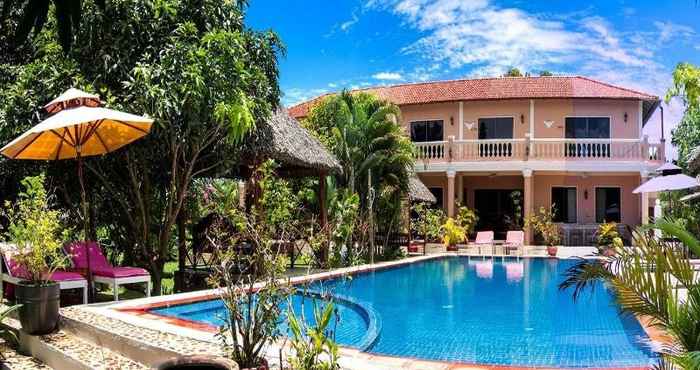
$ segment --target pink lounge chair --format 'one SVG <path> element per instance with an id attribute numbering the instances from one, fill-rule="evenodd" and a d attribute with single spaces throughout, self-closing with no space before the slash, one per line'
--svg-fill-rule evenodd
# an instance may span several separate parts
<path id="1" fill-rule="evenodd" d="M 506 236 L 506 240 L 504 244 L 505 251 L 508 251 L 512 249 L 516 249 L 516 252 L 520 251 L 520 255 L 524 254 L 523 253 L 524 241 L 524 231 L 508 231 Z"/>
<path id="2" fill-rule="evenodd" d="M 151 280 L 150 275 L 147 270 L 135 267 L 113 267 L 107 260 L 97 242 L 75 242 L 63 247 L 69 256 L 75 268 L 87 271 L 88 267 L 86 249 L 89 254 L 90 266 L 92 273 L 94 282 L 105 284 L 111 287 L 114 293 L 114 300 L 118 302 L 119 296 L 118 297 L 119 285 L 141 283 L 146 283 L 146 293 L 150 298 L 151 284 Z"/>
<path id="3" fill-rule="evenodd" d="M 479 254 L 482 254 L 482 249 L 481 251 L 482 246 L 490 246 L 492 250 L 492 254 L 493 254 L 493 250 L 494 232 L 492 231 L 481 231 L 477 233 L 475 241 L 475 245 L 479 248 Z"/>
<path id="4" fill-rule="evenodd" d="M 18 253 L 16 245 L 6 243 L 0 243 L 0 252 L 3 262 L 2 282 L 6 282 L 15 285 L 20 281 L 30 279 L 30 275 L 25 267 L 15 262 L 13 256 Z M 60 270 L 56 270 L 50 275 L 49 280 L 58 282 L 61 290 L 74 289 L 82 289 L 83 295 L 83 304 L 87 303 L 87 289 L 88 287 L 87 280 L 78 273 Z"/>

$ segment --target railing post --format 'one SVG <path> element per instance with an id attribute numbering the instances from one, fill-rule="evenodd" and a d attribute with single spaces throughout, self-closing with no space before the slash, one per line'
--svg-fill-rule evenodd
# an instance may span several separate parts
<path id="1" fill-rule="evenodd" d="M 530 133 L 525 133 L 525 141 L 523 153 L 523 160 L 526 161 L 528 160 L 530 155 L 531 149 L 531 140 Z"/>
<path id="2" fill-rule="evenodd" d="M 448 162 L 452 162 L 453 158 L 453 154 L 455 137 L 454 135 L 450 135 L 448 138 L 448 142 L 447 144 L 448 148 L 447 149 L 448 158 Z"/>
<path id="3" fill-rule="evenodd" d="M 650 156 L 648 139 L 648 135 L 644 135 L 642 138 L 641 145 L 640 143 L 641 158 L 645 161 L 646 161 L 650 160 Z"/>

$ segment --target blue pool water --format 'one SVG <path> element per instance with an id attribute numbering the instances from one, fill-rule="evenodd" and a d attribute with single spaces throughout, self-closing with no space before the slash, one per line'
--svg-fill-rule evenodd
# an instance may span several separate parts
<path id="1" fill-rule="evenodd" d="M 576 261 L 551 259 L 485 260 L 479 258 L 449 257 L 358 275 L 348 280 L 335 280 L 315 283 L 314 289 L 330 290 L 334 294 L 347 297 L 376 313 L 380 329 L 378 338 L 366 350 L 373 353 L 437 360 L 502 365 L 566 367 L 623 367 L 646 366 L 654 361 L 653 355 L 642 342 L 648 339 L 634 317 L 621 316 L 609 291 L 602 287 L 591 294 L 585 294 L 576 302 L 572 301 L 570 292 L 560 292 L 558 288 L 563 272 Z M 363 311 L 352 305 L 340 304 L 337 340 L 340 344 L 358 347 L 365 338 L 367 330 L 372 326 Z M 220 325 L 215 313 L 223 313 L 221 301 L 209 301 L 156 310 L 156 313 Z M 298 312 L 302 298 L 296 295 L 292 304 Z"/>

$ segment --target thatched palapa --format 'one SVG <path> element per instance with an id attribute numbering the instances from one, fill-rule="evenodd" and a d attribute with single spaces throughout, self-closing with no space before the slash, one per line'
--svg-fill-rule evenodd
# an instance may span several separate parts
<path id="1" fill-rule="evenodd" d="M 408 183 L 409 193 L 409 199 L 412 201 L 425 202 L 434 203 L 438 200 L 435 197 L 420 179 L 416 175 L 412 175 L 409 179 L 409 185 Z"/>
<path id="2" fill-rule="evenodd" d="M 268 159 L 273 159 L 281 165 L 280 170 L 291 176 L 306 176 L 316 174 L 341 173 L 342 168 L 337 159 L 295 119 L 290 116 L 284 108 L 278 108 L 265 123 L 259 124 L 246 146 L 243 157 L 246 162 L 253 163 Z"/>

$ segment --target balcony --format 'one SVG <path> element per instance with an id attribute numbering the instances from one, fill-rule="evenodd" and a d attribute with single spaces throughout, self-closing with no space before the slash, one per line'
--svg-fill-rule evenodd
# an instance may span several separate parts
<path id="1" fill-rule="evenodd" d="M 646 137 L 642 139 L 567 139 L 563 138 L 543 139 L 528 139 L 452 140 L 428 142 L 416 142 L 417 152 L 416 159 L 427 164 L 432 163 L 486 161 L 523 161 L 527 160 L 562 161 L 641 161 L 662 162 L 664 155 L 663 143 L 649 143 Z"/>

